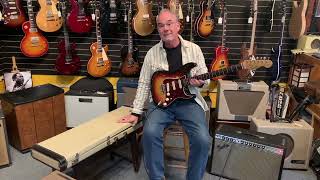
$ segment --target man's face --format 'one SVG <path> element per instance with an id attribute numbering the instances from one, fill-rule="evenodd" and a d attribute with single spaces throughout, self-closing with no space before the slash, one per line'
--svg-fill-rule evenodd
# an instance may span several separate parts
<path id="1" fill-rule="evenodd" d="M 158 31 L 161 39 L 165 42 L 170 42 L 174 40 L 178 37 L 178 33 L 180 29 L 180 24 L 175 16 L 168 12 L 164 12 L 160 14 L 157 20 Z"/>

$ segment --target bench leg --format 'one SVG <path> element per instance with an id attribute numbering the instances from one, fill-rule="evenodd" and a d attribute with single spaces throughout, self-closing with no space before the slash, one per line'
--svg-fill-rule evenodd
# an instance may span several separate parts
<path id="1" fill-rule="evenodd" d="M 136 172 L 138 172 L 140 167 L 141 157 L 139 150 L 139 143 L 137 137 L 137 133 L 139 132 L 135 131 L 137 132 L 131 133 L 131 135 L 129 135 L 129 140 L 131 148 L 132 161 L 133 163 L 135 173 Z"/>

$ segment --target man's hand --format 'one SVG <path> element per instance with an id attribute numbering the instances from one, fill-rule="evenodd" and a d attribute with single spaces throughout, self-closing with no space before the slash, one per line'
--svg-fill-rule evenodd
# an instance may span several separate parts
<path id="1" fill-rule="evenodd" d="M 119 120 L 117 121 L 120 123 L 127 123 L 136 124 L 138 120 L 138 117 L 131 114 L 130 114 L 128 115 L 127 115 L 123 117 Z"/>
<path id="2" fill-rule="evenodd" d="M 193 78 L 189 80 L 191 81 L 189 81 L 191 86 L 192 86 L 198 87 L 204 85 L 205 81 L 201 80 L 193 79 Z"/>

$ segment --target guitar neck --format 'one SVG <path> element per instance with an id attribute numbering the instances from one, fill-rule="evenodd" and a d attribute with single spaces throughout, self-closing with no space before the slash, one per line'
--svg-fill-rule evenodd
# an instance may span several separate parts
<path id="1" fill-rule="evenodd" d="M 69 59 L 70 52 L 69 54 L 70 49 L 69 40 L 69 36 L 67 28 L 66 20 L 67 16 L 65 1 L 63 1 L 65 0 L 61 1 L 61 5 L 63 20 L 63 30 L 65 45 L 66 56 L 69 57 L 66 59 Z"/>
<path id="2" fill-rule="evenodd" d="M 132 8 L 131 1 L 129 2 L 128 17 L 127 25 L 128 31 L 128 54 L 131 54 L 133 51 L 133 45 L 132 36 L 131 29 L 131 25 L 130 21 L 132 17 Z"/>
<path id="3" fill-rule="evenodd" d="M 191 8 L 190 15 L 190 41 L 193 42 L 194 42 L 193 31 L 193 26 L 194 12 L 194 0 L 191 0 L 191 5 L 189 6 L 191 6 L 190 10 Z"/>
<path id="4" fill-rule="evenodd" d="M 279 46 L 282 46 L 283 42 L 284 30 L 285 26 L 286 12 L 286 0 L 283 0 L 282 3 L 283 3 L 282 6 L 282 12 L 283 12 L 281 20 L 282 25 L 281 34 Z"/>
<path id="5" fill-rule="evenodd" d="M 100 26 L 100 10 L 98 8 L 100 7 L 96 7 L 95 11 L 96 21 L 96 29 L 97 45 L 97 52 L 102 52 L 102 40 Z"/>
<path id="6" fill-rule="evenodd" d="M 222 35 L 221 44 L 224 48 L 225 47 L 225 43 L 226 29 L 227 16 L 227 12 L 225 6 L 224 9 L 223 16 Z"/>
<path id="7" fill-rule="evenodd" d="M 30 27 L 29 31 L 32 32 L 37 32 L 37 29 L 35 24 L 34 15 L 32 3 L 32 0 L 27 0 L 27 7 L 29 19 L 30 25 Z"/>
<path id="8" fill-rule="evenodd" d="M 252 28 L 251 38 L 249 52 L 249 56 L 252 56 L 253 55 L 253 51 L 255 38 L 256 25 L 257 19 L 257 12 L 258 14 L 257 8 L 258 4 L 257 0 L 253 0 L 253 15 L 254 13 Z"/>

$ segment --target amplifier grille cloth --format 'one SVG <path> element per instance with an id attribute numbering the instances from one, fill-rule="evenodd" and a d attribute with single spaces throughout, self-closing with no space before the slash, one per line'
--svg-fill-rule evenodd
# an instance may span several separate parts
<path id="1" fill-rule="evenodd" d="M 228 108 L 231 114 L 242 115 L 253 115 L 256 110 L 256 109 L 264 95 L 264 92 L 260 91 L 241 91 L 229 90 L 225 90 L 223 91 L 227 104 Z"/>
<path id="2" fill-rule="evenodd" d="M 216 139 L 216 142 L 214 150 L 214 156 L 212 162 L 212 166 L 211 173 L 232 179 L 249 180 L 274 180 L 279 179 L 279 175 L 281 164 L 282 156 L 272 152 L 264 150 L 233 143 L 221 141 Z"/>

